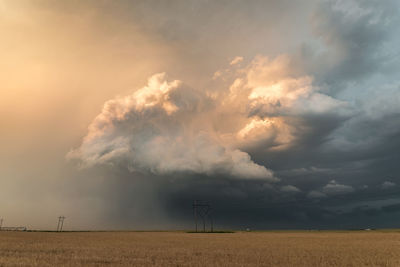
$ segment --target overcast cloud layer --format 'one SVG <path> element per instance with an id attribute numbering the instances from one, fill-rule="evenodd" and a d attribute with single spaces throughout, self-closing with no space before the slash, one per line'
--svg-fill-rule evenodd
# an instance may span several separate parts
<path id="1" fill-rule="evenodd" d="M 112 69 L 95 69 L 91 86 L 98 86 L 100 95 L 82 121 L 63 126 L 74 129 L 63 147 L 57 148 L 61 171 L 52 180 L 52 188 L 66 186 L 60 195 L 46 194 L 49 199 L 57 198 L 60 203 L 73 199 L 86 209 L 95 209 L 81 223 L 88 226 L 103 221 L 98 227 L 125 228 L 187 228 L 192 226 L 192 200 L 209 200 L 213 206 L 213 216 L 217 227 L 252 228 L 353 228 L 398 227 L 400 216 L 400 172 L 398 167 L 400 143 L 400 57 L 399 4 L 395 1 L 236 1 L 173 1 L 168 3 L 160 1 L 87 1 L 82 4 L 38 2 L 36 7 L 26 4 L 32 10 L 55 16 L 71 16 L 75 11 L 83 15 L 83 21 L 104 25 L 93 40 L 85 41 L 99 48 L 99 54 L 89 56 L 94 65 L 104 52 L 126 55 L 117 59 L 106 58 Z M 91 98 L 97 91 L 77 86 L 76 93 L 78 99 Z M 62 207 L 74 217 L 81 217 L 73 204 Z M 55 154 L 48 148 L 45 153 L 50 161 Z M 38 137 L 39 143 L 46 143 L 45 138 Z M 30 199 L 42 199 L 35 193 Z M 55 203 L 49 214 L 58 207 Z M 83 96 L 79 88 L 88 93 Z"/>

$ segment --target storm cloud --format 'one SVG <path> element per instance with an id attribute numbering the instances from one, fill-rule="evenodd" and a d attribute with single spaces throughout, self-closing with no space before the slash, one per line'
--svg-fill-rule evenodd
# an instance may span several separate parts
<path id="1" fill-rule="evenodd" d="M 231 176 L 245 179 L 262 178 L 272 181 L 277 181 L 272 172 L 265 167 L 252 162 L 249 154 L 243 151 L 247 147 L 263 147 L 266 151 L 288 149 L 297 142 L 297 136 L 304 135 L 309 131 L 317 131 L 319 126 L 310 124 L 303 130 L 300 124 L 305 124 L 310 117 L 314 119 L 323 117 L 344 118 L 348 112 L 346 103 L 319 92 L 319 88 L 313 86 L 312 77 L 292 75 L 289 56 L 281 56 L 273 60 L 259 56 L 247 66 L 229 71 L 233 83 L 227 87 L 217 87 L 212 90 L 195 90 L 178 80 L 167 81 L 164 73 L 156 74 L 149 78 L 148 85 L 128 96 L 108 101 L 104 106 L 101 114 L 97 116 L 89 127 L 89 131 L 80 148 L 71 152 L 68 157 L 80 159 L 83 166 L 90 166 L 109 163 L 119 165 L 123 161 L 130 170 L 146 172 L 161 175 L 185 172 L 196 174 Z"/>
<path id="2" fill-rule="evenodd" d="M 375 3 L 360 1 L 328 1 L 317 4 L 310 16 L 309 25 L 313 37 L 291 53 L 284 51 L 272 57 L 262 51 L 249 60 L 238 54 L 210 76 L 206 87 L 197 87 L 180 80 L 168 81 L 165 74 L 156 74 L 149 78 L 148 85 L 128 96 L 109 101 L 104 105 L 102 113 L 93 121 L 80 147 L 70 152 L 69 157 L 78 160 L 82 166 L 93 167 L 97 164 L 111 164 L 115 168 L 126 168 L 133 180 L 137 171 L 164 185 L 161 194 L 167 209 L 178 218 L 190 220 L 187 215 L 192 199 L 207 199 L 220 209 L 216 215 L 223 225 L 237 225 L 249 224 L 264 227 L 303 227 L 308 224 L 313 226 L 334 227 L 331 222 L 342 222 L 349 228 L 352 224 L 352 214 L 361 211 L 364 201 L 376 198 L 385 198 L 382 190 L 395 190 L 395 182 L 383 181 L 379 178 L 388 175 L 397 182 L 398 170 L 392 165 L 398 157 L 394 149 L 400 143 L 394 139 L 400 132 L 399 116 L 400 92 L 397 77 L 386 66 L 398 64 L 398 52 L 394 47 L 397 41 L 393 25 L 398 19 L 398 14 L 393 11 L 394 2 Z M 335 206 L 351 205 L 357 199 L 358 206 L 344 212 Z M 245 219 L 235 217 L 235 209 L 244 209 Z M 353 226 L 362 227 L 358 220 Z M 308 55 L 310 49 L 317 51 Z M 292 219 L 297 223 L 289 224 Z"/>
<path id="3" fill-rule="evenodd" d="M 120 1 L 54 2 L 44 1 L 0 4 L 0 14 L 5 14 L 0 28 L 8 38 L 2 44 L 5 64 L 0 64 L 0 70 L 8 74 L 0 78 L 8 93 L 2 93 L 4 114 L 4 151 L 0 155 L 5 165 L 2 169 L 8 178 L 4 179 L 2 196 L 21 195 L 19 202 L 31 201 L 31 210 L 45 210 L 46 217 L 62 208 L 68 218 L 80 218 L 73 228 L 95 225 L 116 229 L 139 228 L 192 228 L 192 201 L 207 200 L 213 205 L 213 217 L 217 228 L 362 228 L 395 227 L 400 216 L 399 204 L 400 92 L 400 54 L 399 3 L 395 1 L 225 1 Z M 31 184 L 35 191 L 28 194 L 19 184 Z M 7 206 L 3 213 L 9 217 L 16 216 L 14 210 Z M 91 211 L 85 216 L 79 206 Z M 25 214 L 21 205 L 18 214 Z"/>

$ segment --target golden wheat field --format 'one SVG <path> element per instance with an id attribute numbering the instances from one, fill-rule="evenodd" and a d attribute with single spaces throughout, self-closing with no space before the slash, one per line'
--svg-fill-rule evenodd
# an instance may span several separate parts
<path id="1" fill-rule="evenodd" d="M 200 234 L 180 232 L 65 232 L 61 233 L 49 232 L 0 232 L 0 266 L 308 266 L 400 266 L 400 232 L 357 231 L 339 232 L 307 232 L 243 232 L 216 234 Z"/>

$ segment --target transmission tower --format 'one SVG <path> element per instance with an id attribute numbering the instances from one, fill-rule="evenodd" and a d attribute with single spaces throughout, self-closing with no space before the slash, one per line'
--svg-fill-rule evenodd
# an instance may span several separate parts
<path id="1" fill-rule="evenodd" d="M 58 219 L 57 232 L 61 232 L 63 227 L 65 217 L 63 216 L 59 216 Z"/>
<path id="2" fill-rule="evenodd" d="M 199 217 L 202 220 L 203 224 L 203 232 L 206 232 L 206 226 L 207 220 L 209 217 L 210 223 L 210 231 L 213 232 L 213 222 L 212 218 L 210 214 L 212 210 L 210 203 L 206 201 L 195 200 L 193 203 L 193 209 L 195 224 L 195 231 L 198 232 L 198 221 Z"/>

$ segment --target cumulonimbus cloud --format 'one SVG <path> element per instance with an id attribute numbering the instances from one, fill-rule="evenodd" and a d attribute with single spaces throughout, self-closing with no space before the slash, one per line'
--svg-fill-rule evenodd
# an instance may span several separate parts
<path id="1" fill-rule="evenodd" d="M 272 181 L 276 180 L 272 172 L 265 167 L 254 163 L 248 154 L 226 144 L 220 142 L 216 134 L 212 132 L 204 114 L 213 109 L 213 103 L 205 94 L 188 87 L 178 80 L 167 82 L 165 73 L 161 73 L 152 76 L 149 80 L 148 85 L 129 96 L 112 100 L 106 102 L 101 113 L 95 119 L 89 127 L 89 131 L 82 144 L 79 148 L 70 152 L 67 157 L 80 159 L 84 167 L 99 164 L 125 164 L 132 170 L 162 175 L 172 174 L 182 172 L 243 178 L 260 178 Z"/>
<path id="2" fill-rule="evenodd" d="M 168 81 L 165 73 L 154 74 L 148 81 L 148 85 L 128 96 L 114 99 L 106 102 L 102 111 L 89 126 L 88 132 L 79 148 L 71 151 L 67 157 L 71 159 L 78 159 L 83 167 L 89 167 L 100 164 L 117 165 L 125 165 L 129 170 L 159 175 L 172 175 L 178 173 L 190 173 L 246 179 L 264 179 L 271 182 L 278 180 L 270 169 L 253 161 L 245 148 L 254 145 L 263 146 L 266 152 L 270 149 L 286 149 L 296 138 L 300 127 L 292 125 L 295 117 L 303 116 L 325 114 L 339 107 L 344 107 L 344 103 L 321 93 L 312 84 L 312 77 L 295 75 L 290 72 L 290 62 L 285 55 L 272 60 L 262 57 L 258 57 L 246 67 L 232 71 L 234 75 L 230 86 L 218 88 L 214 91 L 193 89 L 178 80 Z"/>

